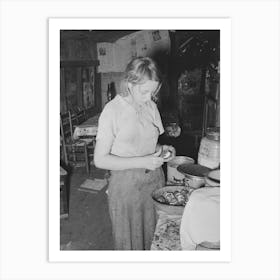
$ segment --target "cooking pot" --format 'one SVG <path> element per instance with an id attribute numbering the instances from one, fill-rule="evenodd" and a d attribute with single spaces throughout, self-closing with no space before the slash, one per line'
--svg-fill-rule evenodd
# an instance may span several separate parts
<path id="1" fill-rule="evenodd" d="M 177 156 L 168 162 L 167 163 L 167 180 L 170 182 L 179 183 L 183 181 L 184 177 L 185 176 L 181 173 L 177 171 L 177 167 L 182 164 L 190 164 L 194 163 L 194 159 L 186 156 Z"/>
<path id="2" fill-rule="evenodd" d="M 182 173 L 185 177 L 185 184 L 191 188 L 196 189 L 201 187 L 205 185 L 205 176 L 208 174 L 211 169 L 201 165 L 197 164 L 182 164 L 177 167 L 178 172 Z"/>

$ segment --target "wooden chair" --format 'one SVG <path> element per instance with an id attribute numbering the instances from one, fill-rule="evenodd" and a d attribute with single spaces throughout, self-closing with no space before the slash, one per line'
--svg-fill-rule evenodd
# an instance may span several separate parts
<path id="1" fill-rule="evenodd" d="M 72 136 L 73 136 L 72 129 L 70 121 L 70 111 L 67 112 L 62 114 L 60 114 L 60 133 L 62 140 L 62 144 L 63 142 L 67 143 L 71 142 Z"/>
<path id="2" fill-rule="evenodd" d="M 73 131 L 74 127 L 73 126 L 72 117 L 73 117 L 70 111 L 67 111 L 69 112 L 60 115 L 60 132 L 62 140 L 62 147 L 64 156 L 64 160 L 66 164 L 66 165 L 71 164 L 75 165 L 79 162 L 84 162 L 85 164 L 86 170 L 88 174 L 89 172 L 88 149 L 88 143 L 85 141 L 79 139 L 75 140 L 73 138 Z M 75 115 L 74 118 L 76 118 Z"/>
<path id="3" fill-rule="evenodd" d="M 79 107 L 75 108 L 74 110 L 70 110 L 71 118 L 72 123 L 73 127 L 82 123 L 87 120 L 86 111 L 87 110 Z"/>
<path id="4" fill-rule="evenodd" d="M 88 118 L 86 109 L 84 109 L 78 108 L 76 114 L 71 115 L 71 117 L 70 121 L 73 133 L 76 126 L 86 121 L 87 119 Z M 90 164 L 90 163 L 93 159 L 94 150 L 95 146 L 95 139 L 94 139 L 91 137 L 86 136 L 82 136 L 81 138 L 80 136 L 80 140 L 86 142 L 87 146 L 88 155 L 89 161 L 89 166 Z"/>
<path id="5" fill-rule="evenodd" d="M 94 139 L 93 138 L 91 143 L 89 143 L 88 148 L 88 153 L 89 161 L 89 165 L 92 161 L 93 163 L 94 156 L 95 142 L 96 144 L 95 136 Z"/>
<path id="6" fill-rule="evenodd" d="M 74 110 L 71 110 L 69 114 L 71 130 L 72 132 L 72 137 L 74 132 L 74 131 L 76 127 L 77 126 L 81 124 L 87 120 L 86 113 L 86 111 L 85 110 L 78 107 Z"/>
<path id="7" fill-rule="evenodd" d="M 60 218 L 68 218 L 69 212 L 69 187 L 67 183 L 67 171 L 60 166 Z"/>
<path id="8" fill-rule="evenodd" d="M 86 121 L 87 117 L 86 116 L 86 111 L 85 109 L 81 109 L 76 115 L 77 123 L 80 124 Z"/>

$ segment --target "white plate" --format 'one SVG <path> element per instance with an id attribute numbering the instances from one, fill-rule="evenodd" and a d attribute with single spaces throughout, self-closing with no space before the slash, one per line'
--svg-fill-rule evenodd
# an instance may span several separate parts
<path id="1" fill-rule="evenodd" d="M 216 182 L 216 183 L 220 182 L 220 169 L 215 170 L 211 171 L 210 171 L 207 177 L 211 180 Z"/>
<path id="2" fill-rule="evenodd" d="M 207 177 L 205 177 L 205 181 L 206 185 L 208 185 L 212 187 L 219 187 L 220 185 L 220 183 L 212 180 Z"/>

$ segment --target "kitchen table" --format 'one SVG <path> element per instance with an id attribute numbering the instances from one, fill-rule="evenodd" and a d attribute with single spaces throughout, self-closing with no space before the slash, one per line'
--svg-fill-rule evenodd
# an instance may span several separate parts
<path id="1" fill-rule="evenodd" d="M 81 124 L 76 126 L 74 130 L 73 138 L 76 140 L 82 137 L 95 137 L 97 134 L 98 125 L 98 121 L 100 114 L 99 114 L 90 118 Z"/>

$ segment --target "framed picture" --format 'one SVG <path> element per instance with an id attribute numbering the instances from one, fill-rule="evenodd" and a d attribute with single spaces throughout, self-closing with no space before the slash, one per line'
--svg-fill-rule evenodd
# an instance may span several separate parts
<path id="1" fill-rule="evenodd" d="M 119 279 L 123 280 L 134 279 L 194 279 L 198 280 L 213 279 L 279 279 L 279 238 L 280 234 L 279 221 L 279 53 L 280 44 L 279 31 L 280 2 L 276 0 L 225 1 L 166 1 L 150 0 L 117 1 L 4 1 L 0 2 L 0 55 L 1 59 L 0 84 L 0 249 L 0 279 Z M 158 58 L 164 79 L 157 102 L 163 123 L 167 123 L 170 130 L 170 145 L 175 144 L 184 133 L 202 125 L 199 118 L 188 118 L 195 107 L 208 116 L 207 123 L 211 126 L 219 122 L 221 130 L 221 195 L 220 206 L 221 250 L 206 251 L 200 250 L 112 250 L 113 242 L 106 237 L 112 234 L 109 216 L 100 215 L 108 211 L 106 188 L 103 181 L 111 174 L 101 171 L 97 173 L 91 157 L 89 174 L 82 178 L 72 177 L 72 182 L 68 182 L 70 169 L 60 169 L 60 129 L 59 113 L 71 111 L 82 119 L 78 122 L 84 123 L 85 111 L 96 126 L 80 129 L 78 135 L 82 139 L 90 130 L 93 135 L 97 133 L 99 114 L 109 101 L 108 85 L 113 84 L 117 93 L 125 89 L 125 84 L 120 83 L 123 77 L 122 72 L 129 57 L 146 56 L 151 47 L 161 50 L 180 29 L 181 34 L 177 42 L 183 57 L 198 43 L 194 53 L 200 56 L 200 43 L 199 36 L 190 36 L 190 29 L 196 33 L 200 30 L 220 32 L 220 65 L 213 64 L 204 72 L 196 65 L 192 68 L 176 67 L 169 73 L 169 62 Z M 94 106 L 84 110 L 83 80 L 92 83 L 94 96 Z M 200 135 L 193 133 L 193 140 L 177 147 L 177 156 L 186 156 L 193 145 L 199 148 Z M 97 39 L 100 48 L 92 48 L 86 35 L 96 31 L 110 33 L 110 40 Z M 208 113 L 201 105 L 205 101 L 195 97 L 202 88 L 209 91 Z M 179 97 L 183 100 L 187 108 L 182 106 L 179 110 L 167 110 L 171 107 L 177 109 Z M 71 33 L 78 33 L 80 42 L 76 43 L 71 37 L 65 38 Z M 76 168 L 83 174 L 88 174 L 84 164 Z M 95 67 L 94 75 L 79 70 Z M 99 64 L 91 64 L 95 53 Z M 178 99 L 170 98 L 170 94 L 179 93 Z M 169 232 L 177 234 L 173 227 L 166 228 Z M 130 46 L 123 52 L 119 51 L 123 45 Z M 67 190 L 69 186 L 71 191 L 69 204 Z M 66 73 L 70 63 L 74 70 Z M 189 157 L 199 156 L 197 150 Z M 108 66 L 111 72 L 101 72 Z M 61 32 L 66 36 L 61 41 Z M 128 35 L 137 33 L 137 38 Z"/>

